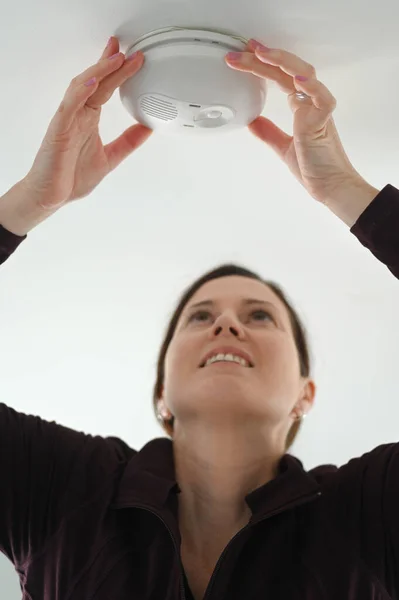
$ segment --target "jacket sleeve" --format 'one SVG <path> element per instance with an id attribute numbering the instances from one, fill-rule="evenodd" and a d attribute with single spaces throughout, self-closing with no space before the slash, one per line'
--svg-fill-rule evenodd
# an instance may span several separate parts
<path id="1" fill-rule="evenodd" d="M 7 261 L 9 257 L 13 254 L 23 241 L 27 240 L 27 235 L 23 236 L 17 236 L 4 228 L 0 225 L 0 265 Z"/>
<path id="2" fill-rule="evenodd" d="M 399 190 L 389 183 L 377 196 L 371 204 L 364 211 L 350 231 L 359 241 L 367 249 L 382 263 L 386 265 L 390 272 L 399 280 Z"/>
<path id="3" fill-rule="evenodd" d="M 355 458 L 339 469 L 335 478 L 335 494 L 334 505 L 339 512 L 337 523 L 343 528 L 345 535 L 351 542 L 357 554 L 384 585 L 392 598 L 399 598 L 399 443 L 382 445 L 359 458 Z"/>
<path id="4" fill-rule="evenodd" d="M 44 544 L 60 525 L 64 517 L 95 493 L 104 485 L 104 476 L 111 469 L 115 462 L 115 455 L 112 451 L 112 447 L 104 438 L 90 436 L 42 419 L 20 413 L 0 402 L 0 551 L 4 553 L 14 565 L 20 567 L 37 552 L 42 549 Z"/>

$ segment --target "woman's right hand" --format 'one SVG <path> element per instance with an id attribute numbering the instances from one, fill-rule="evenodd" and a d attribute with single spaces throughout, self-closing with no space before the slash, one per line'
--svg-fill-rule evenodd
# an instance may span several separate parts
<path id="1" fill-rule="evenodd" d="M 72 80 L 61 104 L 53 118 L 31 169 L 24 179 L 24 185 L 40 207 L 50 211 L 72 201 L 88 196 L 108 174 L 150 137 L 153 131 L 139 124 L 131 127 L 112 143 L 104 146 L 99 135 L 99 123 L 102 107 L 112 96 L 116 89 L 140 70 L 144 62 L 144 56 L 141 52 L 131 62 L 121 53 L 115 58 L 109 58 L 119 52 L 119 41 L 112 37 L 99 62 Z M 97 80 L 94 84 L 85 86 L 94 76 Z"/>

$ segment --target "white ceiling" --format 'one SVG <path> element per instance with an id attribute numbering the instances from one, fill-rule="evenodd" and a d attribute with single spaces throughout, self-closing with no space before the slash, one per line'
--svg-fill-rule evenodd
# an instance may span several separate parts
<path id="1" fill-rule="evenodd" d="M 1 270 L 0 299 L 0 348 L 1 400 L 18 410 L 94 434 L 120 436 L 137 450 L 150 439 L 164 435 L 152 415 L 151 398 L 157 353 L 168 317 L 183 289 L 204 272 L 224 262 L 236 261 L 281 284 L 300 312 L 309 331 L 314 359 L 314 378 L 318 388 L 315 406 L 293 451 L 308 468 L 324 463 L 342 464 L 380 444 L 398 441 L 399 408 L 397 371 L 399 328 L 399 285 L 391 272 L 363 247 L 340 220 L 310 197 L 271 150 L 245 130 L 231 136 L 198 140 L 155 136 L 109 176 L 91 196 L 62 210 L 33 231 Z M 1 2 L 0 195 L 28 172 L 42 139 L 71 79 L 98 60 L 110 35 L 119 36 L 122 47 L 148 31 L 171 25 L 222 28 L 295 53 L 316 66 L 319 77 L 339 100 L 334 119 L 353 165 L 371 185 L 381 190 L 388 182 L 399 188 L 398 112 L 399 80 L 398 4 L 392 0 L 366 4 L 363 0 L 266 2 L 258 0 L 209 0 L 177 2 L 117 0 L 70 0 L 63 2 L 22 0 L 19 4 Z M 104 110 L 101 133 L 106 144 L 132 124 L 116 93 Z M 291 134 L 292 116 L 283 93 L 271 85 L 265 115 Z M 6 598 L 20 598 L 19 584 L 14 579 Z"/>

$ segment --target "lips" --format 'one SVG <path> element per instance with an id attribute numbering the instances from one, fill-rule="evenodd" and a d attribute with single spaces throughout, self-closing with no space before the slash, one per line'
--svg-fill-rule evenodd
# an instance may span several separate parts
<path id="1" fill-rule="evenodd" d="M 238 356 L 242 358 L 248 362 L 251 368 L 254 366 L 252 358 L 248 353 L 241 349 L 233 347 L 227 346 L 218 347 L 211 350 L 204 356 L 200 363 L 199 367 L 203 368 L 208 359 L 219 354 L 232 354 Z"/>

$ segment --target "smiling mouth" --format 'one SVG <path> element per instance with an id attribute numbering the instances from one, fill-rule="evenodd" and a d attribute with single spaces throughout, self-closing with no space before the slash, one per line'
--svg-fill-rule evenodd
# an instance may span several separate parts
<path id="1" fill-rule="evenodd" d="M 206 366 L 218 365 L 222 364 L 227 365 L 234 365 L 243 367 L 241 366 L 244 366 L 234 361 L 218 361 L 211 363 Z"/>
<path id="2" fill-rule="evenodd" d="M 220 364 L 227 365 L 234 365 L 238 367 L 249 368 L 253 368 L 252 365 L 246 366 L 243 365 L 235 361 L 216 361 L 206 365 L 202 365 L 201 369 L 202 368 L 209 367 L 215 365 L 222 365 Z"/>

